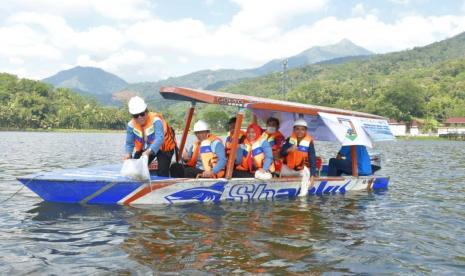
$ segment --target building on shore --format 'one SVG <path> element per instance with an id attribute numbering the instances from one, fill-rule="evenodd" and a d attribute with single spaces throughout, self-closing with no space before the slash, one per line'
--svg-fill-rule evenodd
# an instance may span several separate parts
<path id="1" fill-rule="evenodd" d="M 438 128 L 438 135 L 441 136 L 446 136 L 452 134 L 458 134 L 465 135 L 465 117 L 451 117 L 446 120 L 443 124 L 443 126 Z"/>
<path id="2" fill-rule="evenodd" d="M 421 135 L 421 133 L 419 127 L 419 122 L 415 120 L 413 120 L 411 125 L 409 128 L 408 124 L 403 121 L 398 122 L 394 119 L 389 119 L 388 123 L 392 133 L 396 136 L 417 136 Z"/>

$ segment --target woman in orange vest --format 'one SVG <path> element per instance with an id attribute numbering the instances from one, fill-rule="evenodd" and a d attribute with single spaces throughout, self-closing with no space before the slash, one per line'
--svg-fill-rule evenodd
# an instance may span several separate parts
<path id="1" fill-rule="evenodd" d="M 262 136 L 262 129 L 256 124 L 250 124 L 247 129 L 247 137 L 238 149 L 235 163 L 238 164 L 233 172 L 233 177 L 239 178 L 244 177 L 254 177 L 256 171 L 260 171 L 262 173 L 268 172 L 273 173 L 274 171 L 273 156 L 271 147 L 266 138 Z"/>
<path id="2" fill-rule="evenodd" d="M 279 131 L 280 123 L 278 119 L 273 117 L 269 117 L 271 118 L 268 118 L 266 123 L 267 127 L 264 133 L 263 134 L 272 148 L 273 155 L 275 167 L 277 171 L 280 171 L 282 166 L 282 160 L 280 155 L 280 151 L 283 144 L 285 140 L 285 138 L 281 132 Z"/>
<path id="3" fill-rule="evenodd" d="M 307 125 L 306 121 L 302 119 L 299 119 L 294 122 L 292 135 L 285 142 L 281 150 L 281 154 L 284 158 L 284 164 L 280 174 L 283 176 L 295 176 L 300 175 L 300 173 L 305 167 L 309 168 L 312 177 L 316 175 L 316 158 L 313 138 L 309 134 L 307 130 Z"/>
<path id="4" fill-rule="evenodd" d="M 272 148 L 274 158 L 278 158 L 280 154 L 280 150 L 284 142 L 285 138 L 281 132 L 279 131 L 280 123 L 278 119 L 273 117 L 269 117 L 266 123 L 267 125 L 266 131 L 262 134 L 264 135 L 271 146 Z"/>
<path id="5" fill-rule="evenodd" d="M 158 163 L 157 175 L 169 177 L 169 169 L 176 144 L 174 133 L 172 129 L 164 119 L 162 115 L 157 113 L 148 111 L 146 103 L 142 98 L 135 96 L 130 99 L 128 103 L 129 111 L 133 118 L 127 125 L 126 146 L 126 153 L 123 159 L 135 158 L 139 158 L 143 155 L 147 155 L 150 164 L 156 156 Z"/>
<path id="6" fill-rule="evenodd" d="M 200 120 L 194 124 L 194 133 L 198 140 L 190 147 L 189 151 L 184 151 L 183 155 L 183 159 L 187 164 L 184 166 L 180 164 L 173 164 L 170 169 L 172 177 L 181 177 L 194 178 L 198 176 L 205 178 L 220 178 L 224 176 L 226 163 L 225 150 L 221 139 L 210 133 L 210 129 L 207 123 Z"/>
<path id="7" fill-rule="evenodd" d="M 232 147 L 232 138 L 234 134 L 235 125 L 236 121 L 236 117 L 231 117 L 228 122 L 228 126 L 229 130 L 228 135 L 226 138 L 225 144 L 226 158 L 229 158 L 231 149 Z M 246 133 L 243 131 L 241 129 L 238 138 L 238 144 L 244 143 L 243 142 L 246 137 Z"/>

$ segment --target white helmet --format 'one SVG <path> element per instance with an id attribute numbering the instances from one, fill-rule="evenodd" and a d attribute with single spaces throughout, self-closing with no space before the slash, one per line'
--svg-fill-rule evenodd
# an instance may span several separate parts
<path id="1" fill-rule="evenodd" d="M 147 108 L 147 104 L 145 102 L 141 97 L 135 96 L 131 98 L 128 103 L 129 112 L 134 115 L 137 114 L 144 112 Z"/>
<path id="2" fill-rule="evenodd" d="M 299 119 L 295 121 L 293 125 L 293 127 L 299 126 L 303 126 L 307 128 L 308 127 L 307 122 L 303 119 Z"/>
<path id="3" fill-rule="evenodd" d="M 210 130 L 210 128 L 208 124 L 204 121 L 202 120 L 197 121 L 194 125 L 194 132 L 206 131 Z"/>

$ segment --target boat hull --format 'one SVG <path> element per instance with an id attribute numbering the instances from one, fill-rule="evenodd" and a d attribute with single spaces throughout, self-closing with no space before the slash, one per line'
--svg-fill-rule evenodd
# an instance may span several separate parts
<path id="1" fill-rule="evenodd" d="M 18 178 L 26 186 L 46 201 L 66 203 L 95 204 L 118 204 L 122 205 L 157 204 L 175 204 L 179 203 L 231 201 L 244 202 L 258 200 L 270 200 L 295 197 L 299 195 L 301 187 L 301 178 L 274 178 L 270 180 L 260 180 L 252 178 L 234 179 L 178 179 L 153 176 L 150 182 L 144 183 L 131 180 L 119 175 L 118 167 L 107 166 L 102 167 L 63 171 L 32 175 Z M 325 195 L 344 194 L 349 191 L 388 189 L 389 177 L 370 176 L 364 177 L 348 177 L 326 177 L 316 178 L 313 186 L 308 188 L 308 195 Z"/>

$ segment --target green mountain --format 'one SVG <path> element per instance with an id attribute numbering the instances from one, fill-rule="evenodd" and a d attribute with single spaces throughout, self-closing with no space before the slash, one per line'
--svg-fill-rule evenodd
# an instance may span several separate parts
<path id="1" fill-rule="evenodd" d="M 161 86 L 184 86 L 194 88 L 217 90 L 223 87 L 237 82 L 242 80 L 264 75 L 273 72 L 278 72 L 282 70 L 282 61 L 285 59 L 276 59 L 265 64 L 257 68 L 238 70 L 232 69 L 206 70 L 199 71 L 178 77 L 174 77 L 156 82 L 148 82 L 131 84 L 126 87 L 119 93 L 117 93 L 116 98 L 125 99 L 130 95 L 137 94 L 143 95 L 151 105 L 157 108 L 161 108 L 170 103 L 164 100 L 159 96 L 158 91 Z M 288 68 L 295 68 L 318 62 L 329 62 L 334 59 L 336 63 L 342 63 L 348 60 L 360 58 L 365 58 L 373 53 L 365 49 L 354 44 L 348 40 L 344 39 L 338 43 L 333 45 L 312 47 L 297 55 L 288 57 Z"/>
<path id="2" fill-rule="evenodd" d="M 128 85 L 126 81 L 119 77 L 103 70 L 99 68 L 78 66 L 68 70 L 61 71 L 50 77 L 43 79 L 43 82 L 51 84 L 57 87 L 63 87 L 72 89 L 82 95 L 95 97 L 100 102 L 104 104 L 116 104 L 119 102 L 112 100 L 112 93 L 119 91 Z"/>
<path id="3" fill-rule="evenodd" d="M 343 39 L 338 43 L 333 45 L 313 47 L 304 51 L 297 55 L 286 58 L 288 61 L 288 68 L 291 69 L 300 67 L 315 63 L 332 60 L 345 57 L 366 56 L 372 55 L 373 53 L 361 47 L 356 45 L 347 39 Z M 282 70 L 282 64 L 285 59 L 277 59 L 267 63 L 260 67 L 253 70 L 255 72 L 259 75 L 261 75 L 273 72 L 278 72 Z"/>
<path id="4" fill-rule="evenodd" d="M 424 118 L 428 124 L 436 124 L 452 116 L 465 116 L 465 32 L 454 37 L 422 47 L 417 47 L 411 50 L 372 56 L 368 58 L 347 61 L 342 63 L 325 63 L 315 64 L 289 71 L 289 77 L 290 89 L 286 96 L 288 100 L 319 105 L 330 106 L 375 113 L 400 120 L 410 121 L 414 118 Z M 279 99 L 283 97 L 280 93 L 282 76 L 276 72 L 263 76 L 246 80 L 226 86 L 222 90 L 230 92 L 270 97 Z"/>

